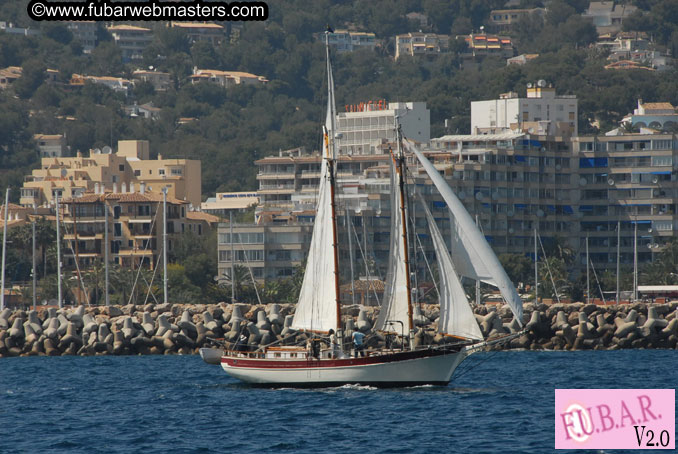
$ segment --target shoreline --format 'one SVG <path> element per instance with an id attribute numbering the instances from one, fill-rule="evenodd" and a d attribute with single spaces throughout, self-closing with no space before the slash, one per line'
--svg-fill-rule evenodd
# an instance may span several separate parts
<path id="1" fill-rule="evenodd" d="M 247 322 L 250 333 L 248 344 L 251 350 L 276 342 L 282 345 L 304 344 L 309 335 L 290 329 L 294 304 L 274 304 L 260 305 L 219 303 L 211 305 L 199 304 L 160 304 L 58 308 L 39 306 L 37 311 L 7 310 L 0 312 L 0 357 L 79 355 L 83 356 L 110 355 L 197 354 L 200 348 L 214 346 L 212 339 L 223 339 L 227 346 L 232 346 L 239 334 L 237 330 L 243 321 Z M 524 306 L 525 333 L 509 342 L 492 346 L 491 350 L 538 350 L 553 351 L 576 350 L 661 349 L 678 349 L 678 300 L 663 304 L 641 303 L 601 306 L 579 303 L 549 305 L 528 303 Z M 505 306 L 478 306 L 473 310 L 485 338 L 489 339 L 520 331 L 519 325 L 512 317 L 510 309 Z M 449 338 L 436 333 L 438 313 L 437 305 L 422 304 L 414 318 L 418 329 L 415 335 L 415 345 L 439 344 L 449 342 Z M 353 330 L 369 331 L 376 320 L 379 308 L 347 306 L 342 309 L 348 335 Z M 384 335 L 373 334 L 366 339 L 368 348 L 384 347 Z"/>

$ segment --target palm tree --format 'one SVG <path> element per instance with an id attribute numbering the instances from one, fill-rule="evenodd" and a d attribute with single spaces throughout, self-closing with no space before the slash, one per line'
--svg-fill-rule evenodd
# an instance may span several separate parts
<path id="1" fill-rule="evenodd" d="M 225 287 L 231 287 L 233 282 L 235 285 L 235 295 L 236 299 L 244 297 L 243 290 L 248 284 L 251 284 L 251 277 L 248 269 L 242 265 L 236 264 L 233 268 L 234 276 L 232 280 L 230 274 L 230 268 L 218 278 L 218 285 Z"/>

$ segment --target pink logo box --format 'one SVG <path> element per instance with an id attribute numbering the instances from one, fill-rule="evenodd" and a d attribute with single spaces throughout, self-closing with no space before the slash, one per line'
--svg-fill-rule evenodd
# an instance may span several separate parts
<path id="1" fill-rule="evenodd" d="M 675 449 L 675 389 L 555 389 L 555 449 Z"/>

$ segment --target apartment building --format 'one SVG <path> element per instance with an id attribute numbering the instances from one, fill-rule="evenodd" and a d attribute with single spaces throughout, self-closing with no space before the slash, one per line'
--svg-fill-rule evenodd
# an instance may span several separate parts
<path id="1" fill-rule="evenodd" d="M 329 34 L 329 44 L 338 52 L 351 52 L 355 50 L 364 49 L 374 50 L 376 46 L 376 38 L 374 33 L 343 30 L 336 30 Z M 325 38 L 324 34 L 318 35 L 318 39 L 324 42 Z"/>
<path id="2" fill-rule="evenodd" d="M 546 9 L 542 8 L 533 8 L 529 9 L 505 9 L 493 10 L 490 12 L 488 25 L 493 31 L 500 32 L 508 31 L 520 21 L 528 18 L 531 16 L 535 16 L 541 19 L 546 14 Z"/>
<path id="3" fill-rule="evenodd" d="M 136 193 L 134 186 L 127 192 L 103 192 L 90 193 L 77 197 L 60 200 L 62 211 L 62 222 L 64 226 L 63 238 L 67 245 L 64 251 L 64 264 L 68 267 L 74 269 L 76 259 L 81 269 L 88 269 L 96 263 L 103 263 L 106 254 L 105 247 L 109 248 L 109 260 L 122 266 L 135 269 L 141 266 L 153 269 L 157 267 L 162 253 L 163 217 L 163 197 L 161 193 L 147 191 L 143 182 Z M 191 219 L 187 201 L 167 196 L 167 218 L 168 252 L 172 251 L 180 235 L 191 230 L 197 235 L 206 234 L 210 228 L 210 222 Z M 105 232 L 108 228 L 108 243 L 105 242 Z M 106 211 L 108 211 L 108 224 L 106 224 Z"/>
<path id="4" fill-rule="evenodd" d="M 249 73 L 236 71 L 226 71 L 194 68 L 193 73 L 189 78 L 192 84 L 207 82 L 214 83 L 226 88 L 236 85 L 263 85 L 269 81 L 264 76 L 260 76 Z"/>
<path id="5" fill-rule="evenodd" d="M 526 64 L 531 61 L 539 57 L 539 54 L 522 54 L 517 56 L 506 59 L 507 66 L 513 65 L 517 65 L 521 66 Z"/>
<path id="6" fill-rule="evenodd" d="M 638 8 L 630 4 L 623 4 L 613 1 L 601 1 L 599 2 L 590 2 L 589 6 L 586 11 L 581 15 L 585 18 L 590 18 L 596 28 L 599 35 L 617 32 L 622 29 L 623 20 L 633 14 Z"/>
<path id="7" fill-rule="evenodd" d="M 10 67 L 0 69 L 0 89 L 5 89 L 7 88 L 22 76 L 22 68 L 17 66 L 8 66 Z"/>
<path id="8" fill-rule="evenodd" d="M 165 91 L 172 87 L 172 79 L 170 73 L 162 72 L 154 70 L 145 70 L 137 69 L 132 74 L 133 80 L 147 82 L 152 84 L 155 91 Z"/>
<path id="9" fill-rule="evenodd" d="M 66 144 L 66 139 L 64 135 L 60 134 L 35 134 L 33 138 L 39 148 L 41 157 L 63 157 L 71 150 Z"/>
<path id="10" fill-rule="evenodd" d="M 430 141 L 430 112 L 424 102 L 387 102 L 383 100 L 362 102 L 358 104 L 345 106 L 345 112 L 338 113 L 336 126 L 339 136 L 337 140 L 338 154 L 343 155 L 370 155 L 384 151 L 382 144 L 395 141 L 395 131 L 396 117 L 405 136 L 419 143 L 424 143 Z"/>
<path id="11" fill-rule="evenodd" d="M 584 245 L 588 236 L 591 260 L 598 269 L 614 268 L 616 264 L 618 225 L 620 226 L 620 262 L 630 266 L 633 262 L 634 237 L 638 242 L 638 263 L 651 262 L 656 254 L 662 251 L 664 242 L 675 234 L 677 218 L 678 184 L 674 170 L 678 161 L 678 139 L 675 134 L 659 133 L 650 134 L 627 133 L 622 135 L 600 136 L 580 136 L 572 139 L 576 159 L 574 173 L 574 178 L 578 191 L 579 244 Z"/>
<path id="12" fill-rule="evenodd" d="M 180 22 L 179 22 L 172 22 L 170 27 L 184 31 L 192 44 L 199 41 L 205 41 L 210 43 L 213 45 L 218 45 L 225 39 L 225 28 L 221 25 L 213 23 Z"/>
<path id="13" fill-rule="evenodd" d="M 123 93 L 127 96 L 134 84 L 134 82 L 124 78 L 107 76 L 93 76 L 77 74 L 73 73 L 69 85 L 75 87 L 81 87 L 85 85 L 85 83 L 90 82 L 96 84 L 103 85 L 113 90 L 113 91 Z"/>
<path id="14" fill-rule="evenodd" d="M 506 36 L 501 36 L 482 33 L 473 33 L 469 35 L 461 37 L 466 41 L 467 49 L 461 56 L 467 59 L 477 57 L 492 56 L 498 56 L 504 58 L 508 58 L 514 56 L 515 51 L 510 37 Z"/>
<path id="15" fill-rule="evenodd" d="M 403 55 L 415 56 L 422 55 L 434 55 L 447 52 L 449 45 L 450 36 L 441 34 L 418 32 L 409 32 L 411 33 L 402 34 L 395 36 L 396 48 L 395 58 L 396 60 Z"/>
<path id="16" fill-rule="evenodd" d="M 234 224 L 232 228 L 233 232 L 233 241 L 231 241 L 231 226 L 227 223 L 220 223 L 218 229 L 218 269 L 219 275 L 230 275 L 230 270 L 232 257 L 237 264 L 248 268 L 256 280 L 262 283 L 267 280 L 291 277 L 296 267 L 301 265 L 306 256 L 312 233 L 313 224 L 309 222 L 289 222 L 285 224 L 245 225 Z"/>
<path id="17" fill-rule="evenodd" d="M 27 207 L 49 205 L 53 204 L 55 194 L 59 193 L 62 198 L 75 198 L 102 187 L 107 190 L 124 192 L 134 184 L 138 188 L 141 183 L 145 183 L 147 191 L 158 191 L 167 186 L 170 197 L 185 200 L 197 208 L 201 200 L 201 174 L 200 161 L 183 159 L 165 159 L 159 154 L 157 159 L 150 159 L 149 141 L 128 140 L 118 142 L 118 149 L 116 153 L 109 147 L 89 151 L 89 156 L 85 157 L 79 151 L 75 157 L 44 157 L 41 161 L 41 167 L 33 170 L 31 175 L 25 177 L 21 192 L 20 204 Z"/>
<path id="18" fill-rule="evenodd" d="M 648 128 L 660 131 L 665 131 L 678 132 L 678 109 L 669 102 L 649 103 L 645 103 L 642 99 L 638 99 L 637 106 L 633 113 L 626 116 L 622 119 L 622 124 L 626 123 L 637 128 Z"/>
<path id="19" fill-rule="evenodd" d="M 243 212 L 250 208 L 259 204 L 259 197 L 257 192 L 226 192 L 224 193 L 216 193 L 214 197 L 210 197 L 204 202 L 202 202 L 200 207 L 201 211 L 223 219 L 228 219 L 231 214 L 238 214 Z"/>
<path id="20" fill-rule="evenodd" d="M 541 80 L 534 84 L 528 84 L 526 97 L 522 98 L 515 92 L 501 94 L 499 99 L 471 102 L 471 128 L 473 133 L 498 132 L 509 130 L 516 130 L 538 135 L 559 137 L 574 136 L 578 135 L 578 101 L 574 95 L 557 95 L 555 88 Z"/>
<path id="21" fill-rule="evenodd" d="M 112 36 L 115 44 L 120 48 L 123 61 L 128 62 L 135 59 L 141 59 L 143 55 L 143 50 L 150 44 L 153 39 L 152 29 L 130 25 L 122 24 L 107 27 L 107 29 Z"/>
<path id="22" fill-rule="evenodd" d="M 75 40 L 81 44 L 83 53 L 90 54 L 97 44 L 97 21 L 66 21 L 65 24 Z"/>

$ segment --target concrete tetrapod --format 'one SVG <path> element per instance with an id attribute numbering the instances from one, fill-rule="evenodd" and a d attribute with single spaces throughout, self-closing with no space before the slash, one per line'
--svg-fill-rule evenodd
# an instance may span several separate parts
<path id="1" fill-rule="evenodd" d="M 30 323 L 32 328 L 35 333 L 39 335 L 42 334 L 43 330 L 42 323 L 39 318 L 38 315 L 37 311 L 33 310 L 32 310 L 28 312 L 28 319 L 27 323 Z"/>
<path id="2" fill-rule="evenodd" d="M 280 313 L 280 307 L 279 305 L 274 303 L 269 305 L 269 310 L 268 319 L 270 323 L 275 324 L 281 325 L 284 323 L 284 319 L 282 315 Z"/>
<path id="3" fill-rule="evenodd" d="M 142 321 L 141 325 L 143 330 L 147 336 L 153 336 L 153 335 L 155 331 L 155 324 L 149 312 L 144 312 L 142 315 Z"/>
<path id="4" fill-rule="evenodd" d="M 197 337 L 197 330 L 195 325 L 193 322 L 189 311 L 185 310 L 182 315 L 181 320 L 177 324 L 178 327 L 185 331 L 186 335 L 194 339 Z"/>
<path id="5" fill-rule="evenodd" d="M 203 315 L 203 320 L 205 327 L 206 328 L 211 331 L 216 331 L 219 326 L 218 324 L 215 320 L 210 312 L 204 310 Z"/>
<path id="6" fill-rule="evenodd" d="M 258 311 L 257 310 L 256 316 L 257 320 L 256 325 L 260 330 L 265 330 L 269 331 L 271 329 L 271 325 L 267 319 L 266 313 L 262 310 Z"/>
<path id="7" fill-rule="evenodd" d="M 358 315 L 358 318 L 356 324 L 358 328 L 362 331 L 367 331 L 371 329 L 372 325 L 370 321 L 368 320 L 367 315 L 365 309 L 361 309 Z"/>
<path id="8" fill-rule="evenodd" d="M 656 308 L 651 305 L 648 309 L 648 316 L 646 322 L 639 328 L 644 336 L 649 336 L 659 331 L 663 330 L 668 324 L 666 320 L 659 318 Z"/>

